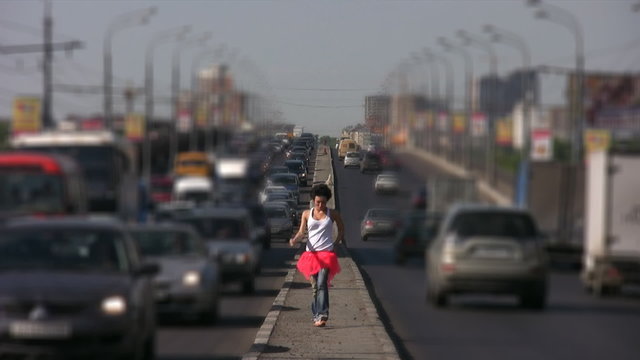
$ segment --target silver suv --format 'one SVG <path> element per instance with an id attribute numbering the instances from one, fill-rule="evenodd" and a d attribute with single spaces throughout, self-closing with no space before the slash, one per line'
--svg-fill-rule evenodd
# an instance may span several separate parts
<path id="1" fill-rule="evenodd" d="M 449 295 L 461 293 L 506 293 L 518 295 L 522 307 L 541 309 L 546 305 L 548 269 L 546 253 L 543 249 L 543 240 L 532 217 L 527 211 L 516 208 L 485 205 L 455 205 L 450 209 L 442 223 L 437 236 L 426 251 L 426 278 L 427 298 L 437 306 L 446 306 Z"/>

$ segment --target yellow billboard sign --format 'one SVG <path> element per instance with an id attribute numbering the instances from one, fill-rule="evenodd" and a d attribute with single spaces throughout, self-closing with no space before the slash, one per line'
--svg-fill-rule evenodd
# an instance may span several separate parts
<path id="1" fill-rule="evenodd" d="M 41 102 L 40 98 L 32 97 L 16 97 L 13 102 L 12 121 L 12 133 L 15 134 L 35 132 L 39 132 L 42 128 L 41 115 Z"/>
<path id="2" fill-rule="evenodd" d="M 465 131 L 465 116 L 462 114 L 454 114 L 453 117 L 453 131 L 456 133 L 464 133 Z"/>
<path id="3" fill-rule="evenodd" d="M 609 130 L 599 129 L 587 129 L 584 134 L 584 144 L 587 155 L 592 152 L 604 150 L 608 149 L 611 141 L 611 134 Z"/>
<path id="4" fill-rule="evenodd" d="M 126 115 L 125 122 L 125 136 L 129 139 L 133 141 L 140 141 L 144 138 L 145 132 L 145 124 L 143 115 L 134 113 L 131 113 Z"/>

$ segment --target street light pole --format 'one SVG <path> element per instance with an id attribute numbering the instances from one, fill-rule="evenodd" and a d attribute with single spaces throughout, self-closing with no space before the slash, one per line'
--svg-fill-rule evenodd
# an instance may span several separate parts
<path id="1" fill-rule="evenodd" d="M 180 84 L 180 56 L 188 46 L 197 45 L 201 45 L 209 39 L 211 35 L 208 31 L 199 36 L 187 39 L 179 43 L 174 49 L 172 56 L 172 79 L 171 83 L 172 95 L 172 113 L 173 117 L 171 123 L 172 123 L 170 137 L 170 156 L 169 160 L 171 165 L 174 160 L 178 151 L 178 130 L 176 124 L 179 117 L 178 100 Z M 196 126 L 191 122 L 192 127 Z M 193 114 L 190 115 L 193 119 Z"/>
<path id="2" fill-rule="evenodd" d="M 193 100 L 192 112 L 195 113 L 197 106 L 196 104 L 198 99 L 202 100 L 202 90 L 197 86 L 198 74 L 198 70 L 202 61 L 206 59 L 216 58 L 220 58 L 227 48 L 224 44 L 216 48 L 208 48 L 193 57 L 191 67 L 191 91 L 193 95 Z M 211 117 L 208 110 L 207 115 L 207 122 L 205 132 L 205 152 L 210 153 L 212 148 L 212 139 L 211 135 L 212 130 Z"/>
<path id="3" fill-rule="evenodd" d="M 447 112 L 447 116 L 450 116 L 453 108 L 454 84 L 454 74 L 453 67 L 451 63 L 447 57 L 439 55 L 425 48 L 423 51 L 426 55 L 431 57 L 436 60 L 441 62 L 442 65 L 444 65 L 446 82 L 445 80 L 445 104 L 444 108 Z M 450 125 L 448 128 L 449 133 L 447 138 L 451 139 L 452 138 L 451 134 L 452 128 Z M 436 126 L 440 131 L 441 129 L 437 125 Z M 436 125 L 438 122 L 436 120 Z"/>
<path id="4" fill-rule="evenodd" d="M 522 131 L 524 143 L 522 147 L 521 156 L 521 168 L 524 178 L 524 188 L 518 199 L 518 204 L 523 207 L 528 207 L 528 192 L 526 189 L 528 183 L 531 148 L 531 134 L 532 124 L 531 113 L 532 109 L 531 102 L 531 95 L 529 92 L 529 78 L 531 66 L 531 55 L 526 42 L 523 38 L 512 32 L 488 24 L 483 27 L 483 30 L 491 35 L 494 42 L 501 42 L 504 44 L 510 45 L 517 49 L 521 53 L 523 64 L 523 74 L 521 79 L 523 118 L 523 127 Z"/>
<path id="5" fill-rule="evenodd" d="M 107 129 L 113 130 L 113 104 L 112 68 L 112 39 L 116 31 L 122 30 L 128 27 L 132 27 L 138 25 L 145 25 L 151 16 L 155 14 L 157 10 L 154 6 L 149 8 L 142 9 L 120 15 L 110 24 L 103 40 L 103 70 L 104 122 Z"/>
<path id="6" fill-rule="evenodd" d="M 490 61 L 489 74 L 492 82 L 488 92 L 489 106 L 489 111 L 486 129 L 487 133 L 485 137 L 485 144 L 486 148 L 485 157 L 485 168 L 487 179 L 491 185 L 496 183 L 496 166 L 495 159 L 496 155 L 495 132 L 496 111 L 497 103 L 496 99 L 499 99 L 495 82 L 497 78 L 497 57 L 494 49 L 490 42 L 472 35 L 463 30 L 459 30 L 457 35 L 464 40 L 465 45 L 475 45 L 483 49 L 488 53 Z"/>
<path id="7" fill-rule="evenodd" d="M 471 163 L 470 152 L 471 154 L 470 137 L 470 131 L 472 107 L 472 89 L 473 67 L 472 57 L 464 47 L 460 46 L 455 46 L 443 37 L 439 37 L 438 42 L 445 50 L 462 56 L 464 62 L 465 72 L 465 114 L 467 126 L 466 127 L 465 136 L 467 141 L 458 141 L 461 154 L 460 164 L 464 165 L 466 161 L 469 167 Z M 463 147 L 465 142 L 467 143 L 469 153 L 465 156 Z"/>
<path id="8" fill-rule="evenodd" d="M 148 44 L 145 53 L 145 115 L 144 119 L 145 123 L 144 129 L 143 160 L 145 181 L 149 182 L 151 174 L 151 142 L 149 138 L 150 131 L 149 130 L 154 115 L 153 86 L 153 54 L 157 46 L 165 42 L 181 39 L 190 29 L 190 26 L 184 26 L 182 27 L 168 30 L 155 35 Z"/>
<path id="9" fill-rule="evenodd" d="M 575 165 L 581 161 L 583 147 L 582 144 L 582 138 L 584 131 L 584 66 L 585 68 L 583 30 L 577 19 L 573 14 L 566 10 L 557 6 L 546 3 L 543 3 L 539 0 L 529 0 L 528 4 L 538 9 L 535 14 L 536 18 L 545 19 L 567 28 L 573 34 L 575 41 L 575 81 L 573 82 L 575 87 L 574 96 L 570 104 L 570 109 L 573 126 L 572 132 L 572 151 L 571 162 Z"/>
<path id="10" fill-rule="evenodd" d="M 575 80 L 573 84 L 578 87 L 572 93 L 574 98 L 570 100 L 570 110 L 572 122 L 572 143 L 571 162 L 572 166 L 564 183 L 559 234 L 566 241 L 573 241 L 575 232 L 576 200 L 577 169 L 582 157 L 582 138 L 584 130 L 584 44 L 582 27 L 575 16 L 566 10 L 554 5 L 543 3 L 539 0 L 528 0 L 528 4 L 537 8 L 536 18 L 544 18 L 566 27 L 573 34 L 575 41 Z"/>

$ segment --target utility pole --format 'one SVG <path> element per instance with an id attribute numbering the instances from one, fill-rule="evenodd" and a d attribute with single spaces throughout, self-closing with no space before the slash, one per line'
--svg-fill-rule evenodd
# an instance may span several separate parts
<path id="1" fill-rule="evenodd" d="M 52 128 L 54 124 L 51 108 L 52 100 L 52 68 L 53 52 L 61 50 L 68 52 L 83 46 L 80 41 L 73 41 L 57 43 L 52 43 L 52 33 L 53 23 L 51 1 L 47 0 L 45 4 L 43 34 L 43 44 L 35 44 L 4 46 L 0 46 L 0 54 L 4 55 L 40 52 L 44 53 L 42 66 L 43 76 L 42 115 L 42 124 L 44 128 Z"/>
<path id="2" fill-rule="evenodd" d="M 53 120 L 51 114 L 52 93 L 51 88 L 51 84 L 52 74 L 51 70 L 52 52 L 52 25 L 53 21 L 51 13 L 51 1 L 45 1 L 45 10 L 43 32 L 44 43 L 43 46 L 44 55 L 43 64 L 43 89 L 44 91 L 43 102 L 42 123 L 44 128 L 49 128 L 53 127 Z"/>

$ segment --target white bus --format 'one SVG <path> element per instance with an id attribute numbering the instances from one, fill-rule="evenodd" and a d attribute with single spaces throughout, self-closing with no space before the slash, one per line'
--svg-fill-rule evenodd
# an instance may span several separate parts
<path id="1" fill-rule="evenodd" d="M 39 133 L 15 135 L 11 140 L 11 146 L 15 149 L 48 153 L 57 153 L 67 155 L 75 159 L 82 169 L 86 185 L 90 212 L 99 213 L 109 213 L 125 219 L 135 219 L 138 209 L 138 188 L 135 149 L 129 141 L 109 131 L 47 131 Z"/>

